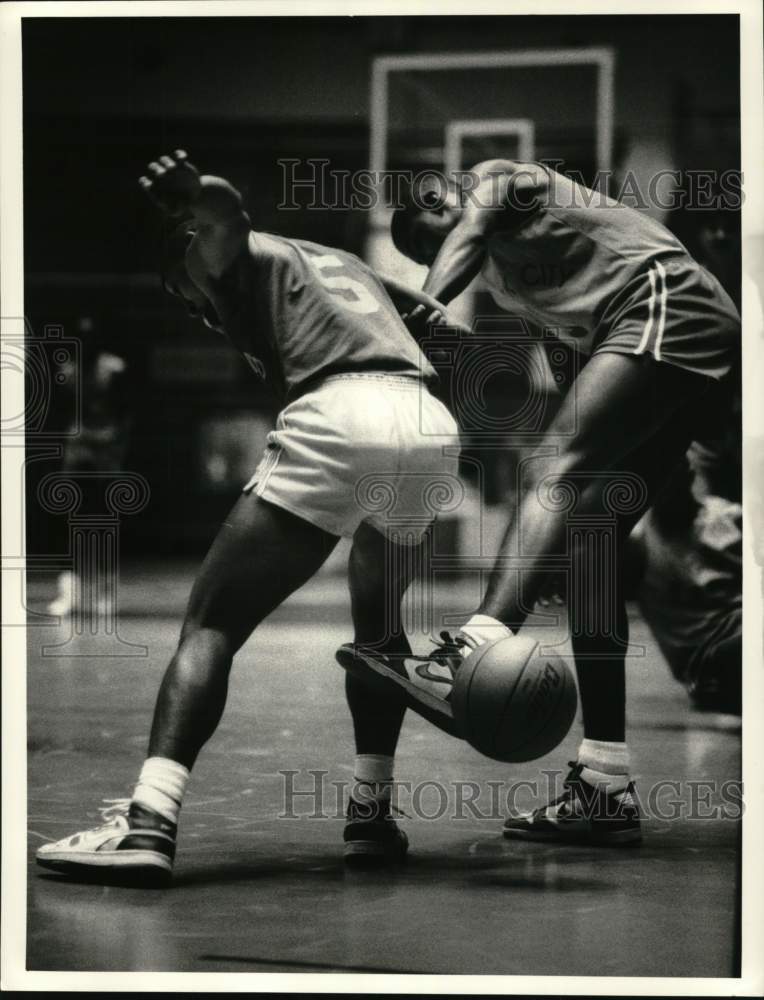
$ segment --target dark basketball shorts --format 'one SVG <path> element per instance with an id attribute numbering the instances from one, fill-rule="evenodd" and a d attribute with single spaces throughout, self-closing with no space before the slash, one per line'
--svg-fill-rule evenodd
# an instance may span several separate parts
<path id="1" fill-rule="evenodd" d="M 741 348 L 741 322 L 736 307 L 717 279 L 688 256 L 653 261 L 648 268 L 631 279 L 611 311 L 607 309 L 603 324 L 608 331 L 593 349 L 593 354 L 606 352 L 638 355 L 649 354 L 656 360 L 717 380 L 724 380 L 739 359 Z"/>

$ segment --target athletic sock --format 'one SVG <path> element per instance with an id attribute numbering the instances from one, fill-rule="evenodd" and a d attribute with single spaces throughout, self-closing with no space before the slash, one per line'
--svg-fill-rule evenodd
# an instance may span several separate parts
<path id="1" fill-rule="evenodd" d="M 131 800 L 157 813 L 177 826 L 181 804 L 190 773 L 186 767 L 171 759 L 160 757 L 151 757 L 145 761 Z"/>
<path id="2" fill-rule="evenodd" d="M 351 798 L 358 803 L 374 801 L 382 802 L 390 799 L 393 778 L 394 756 L 370 754 L 359 754 L 354 758 L 353 783 L 351 789 Z"/>
<path id="3" fill-rule="evenodd" d="M 585 738 L 580 745 L 576 762 L 583 765 L 580 778 L 599 789 L 611 793 L 616 793 L 625 789 L 629 782 L 629 771 L 630 761 L 628 747 L 625 742 L 602 741 Z"/>
<path id="4" fill-rule="evenodd" d="M 473 640 L 476 647 L 485 643 L 508 636 L 513 634 L 509 628 L 495 618 L 480 613 L 472 616 L 469 620 L 459 631 Z M 461 652 L 465 658 L 472 652 L 473 646 L 465 646 Z"/>

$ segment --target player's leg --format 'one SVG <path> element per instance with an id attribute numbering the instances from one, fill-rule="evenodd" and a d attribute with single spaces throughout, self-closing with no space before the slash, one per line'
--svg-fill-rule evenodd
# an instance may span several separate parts
<path id="1" fill-rule="evenodd" d="M 354 777 L 348 808 L 348 821 L 344 835 L 346 860 L 359 863 L 375 860 L 394 860 L 405 855 L 407 840 L 392 819 L 390 808 L 391 785 L 394 777 L 394 757 L 405 712 L 405 703 L 396 691 L 377 693 L 360 678 L 349 672 L 346 676 L 346 695 L 353 722 L 355 745 Z M 354 644 L 373 651 L 393 664 L 399 663 L 412 652 L 402 624 L 401 603 L 423 553 L 424 546 L 400 546 L 364 522 L 355 533 L 349 564 L 349 581 L 354 631 Z"/>
<path id="2" fill-rule="evenodd" d="M 629 626 L 624 593 L 624 576 L 622 535 L 629 532 L 624 524 L 617 526 L 615 538 L 608 530 L 592 531 L 571 555 L 571 568 L 568 599 L 570 638 L 575 660 L 583 716 L 584 734 L 594 741 L 623 742 L 625 738 L 625 658 L 629 637 Z M 604 556 L 614 543 L 612 557 Z"/>
<path id="3" fill-rule="evenodd" d="M 505 824 L 505 836 L 609 844 L 634 844 L 641 840 L 640 820 L 630 776 L 630 763 L 625 727 L 625 671 L 629 634 L 625 592 L 627 579 L 626 544 L 631 530 L 645 508 L 670 480 L 672 468 L 681 461 L 689 443 L 689 431 L 680 418 L 660 435 L 660 441 L 651 439 L 622 463 L 625 468 L 609 477 L 594 479 L 581 496 L 591 517 L 579 541 L 570 552 L 571 566 L 568 588 L 569 623 L 585 731 L 572 771 L 567 776 L 562 797 L 528 815 L 510 817 Z M 628 491 L 641 492 L 645 501 L 613 519 L 612 498 L 620 487 L 624 497 Z"/>
<path id="4" fill-rule="evenodd" d="M 168 757 L 191 769 L 201 748 L 216 728 L 224 708 L 233 656 L 259 623 L 314 574 L 335 547 L 337 537 L 252 494 L 243 494 L 222 526 L 204 562 L 192 590 L 179 644 L 164 676 L 156 706 L 149 745 L 149 756 Z"/>
<path id="5" fill-rule="evenodd" d="M 663 448 L 660 435 L 676 415 L 695 403 L 707 389 L 708 381 L 701 376 L 639 356 L 604 353 L 593 356 L 577 379 L 543 440 L 539 457 L 529 461 L 521 499 L 503 538 L 496 566 L 492 574 L 479 612 L 512 628 L 519 628 L 532 607 L 548 567 L 544 559 L 563 553 L 570 510 L 560 500 L 555 488 L 572 483 L 575 490 L 576 478 L 623 467 L 627 457 L 652 438 L 657 449 Z M 598 491 L 579 490 L 575 502 L 575 516 L 586 516 L 588 503 L 599 504 Z M 511 568 L 517 554 L 529 565 L 519 573 Z"/>
<path id="6" fill-rule="evenodd" d="M 594 356 L 579 376 L 547 432 L 539 458 L 532 459 L 518 509 L 512 516 L 479 614 L 462 629 L 474 644 L 498 636 L 501 625 L 519 628 L 532 607 L 548 566 L 544 558 L 567 555 L 570 516 L 604 524 L 613 517 L 619 523 L 618 546 L 608 539 L 599 552 L 573 550 L 568 598 L 572 641 L 584 721 L 584 740 L 579 750 L 577 765 L 587 768 L 586 777 L 604 793 L 620 794 L 628 785 L 629 764 L 625 733 L 625 656 L 628 638 L 624 591 L 624 540 L 630 527 L 688 447 L 694 407 L 709 385 L 704 378 L 646 357 L 605 353 Z M 624 489 L 644 498 L 633 511 L 618 493 Z M 587 545 L 598 547 L 598 532 L 589 530 Z M 518 554 L 527 566 L 520 572 L 511 567 Z M 537 822 L 533 832 L 551 833 Z M 603 552 L 612 553 L 603 564 Z"/>
<path id="7" fill-rule="evenodd" d="M 349 582 L 355 644 L 371 648 L 385 655 L 403 657 L 410 655 L 411 649 L 402 624 L 401 603 L 415 573 L 421 547 L 400 546 L 367 523 L 363 523 L 355 533 L 349 561 Z M 370 693 L 368 686 L 351 674 L 346 675 L 346 692 L 353 720 L 357 753 L 394 755 L 405 709 L 402 699 L 393 692 L 386 699 Z"/>
<path id="8" fill-rule="evenodd" d="M 627 544 L 631 531 L 646 510 L 671 483 L 672 475 L 683 460 L 692 439 L 692 413 L 678 412 L 674 419 L 619 463 L 619 470 L 595 479 L 582 495 L 583 507 L 592 517 L 589 527 L 573 550 L 569 591 L 569 624 L 581 698 L 585 738 L 596 741 L 614 743 L 623 741 L 625 730 L 625 655 L 628 649 L 629 627 L 626 603 L 628 560 Z M 600 531 L 592 530 L 599 516 L 601 523 Z M 620 493 L 620 505 L 614 502 Z"/>
<path id="9" fill-rule="evenodd" d="M 179 811 L 189 774 L 199 751 L 215 729 L 223 712 L 233 656 L 258 624 L 288 596 L 314 574 L 332 550 L 338 538 L 251 494 L 243 494 L 222 526 L 204 562 L 192 592 L 178 647 L 164 675 L 155 710 L 148 755 L 132 797 L 104 826 L 40 848 L 37 862 L 62 871 L 99 871 L 104 878 L 119 873 L 142 879 L 148 876 L 166 876 L 171 871 Z"/>

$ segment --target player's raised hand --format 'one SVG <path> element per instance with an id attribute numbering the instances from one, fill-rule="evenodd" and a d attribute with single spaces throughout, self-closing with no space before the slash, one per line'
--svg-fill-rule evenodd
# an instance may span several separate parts
<path id="1" fill-rule="evenodd" d="M 146 174 L 139 177 L 139 184 L 151 200 L 164 212 L 171 216 L 182 215 L 199 196 L 201 189 L 201 182 L 199 172 L 188 160 L 185 151 L 178 149 L 171 155 L 163 155 L 148 164 Z"/>

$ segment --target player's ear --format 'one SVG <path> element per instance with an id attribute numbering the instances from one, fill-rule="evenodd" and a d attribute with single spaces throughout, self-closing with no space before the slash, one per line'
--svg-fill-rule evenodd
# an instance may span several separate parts
<path id="1" fill-rule="evenodd" d="M 421 203 L 424 208 L 428 210 L 435 210 L 441 208 L 443 205 L 443 199 L 441 193 L 434 189 L 430 189 L 421 191 Z"/>

